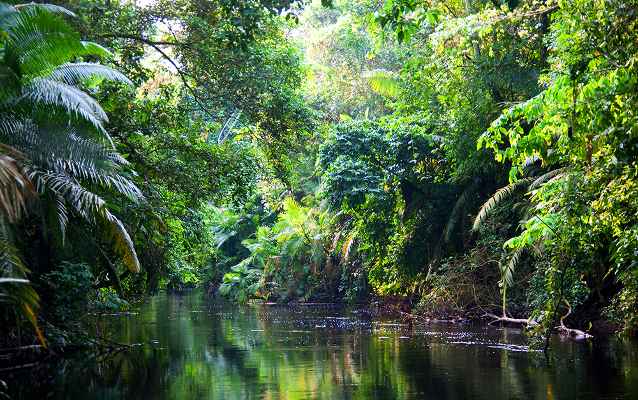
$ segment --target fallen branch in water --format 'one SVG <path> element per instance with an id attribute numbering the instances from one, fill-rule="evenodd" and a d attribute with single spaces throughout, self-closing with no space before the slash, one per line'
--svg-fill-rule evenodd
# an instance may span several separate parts
<path id="1" fill-rule="evenodd" d="M 487 324 L 490 325 L 500 322 L 504 323 L 517 324 L 527 326 L 534 326 L 539 324 L 537 322 L 530 319 L 516 318 L 507 317 L 506 315 L 500 316 L 491 313 L 487 313 L 483 316 L 493 319 Z"/>
<path id="2" fill-rule="evenodd" d="M 564 299 L 564 302 L 568 308 L 567 313 L 560 318 L 560 325 L 555 328 L 562 334 L 568 336 L 577 340 L 581 340 L 591 338 L 594 336 L 579 329 L 569 328 L 564 324 L 564 320 L 572 313 L 572 309 L 568 301 Z"/>

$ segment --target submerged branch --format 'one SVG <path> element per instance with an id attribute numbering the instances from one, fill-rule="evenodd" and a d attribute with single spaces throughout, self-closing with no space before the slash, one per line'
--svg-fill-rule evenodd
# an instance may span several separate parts
<path id="1" fill-rule="evenodd" d="M 593 335 L 581 330 L 573 328 L 569 328 L 564 324 L 564 320 L 572 313 L 572 308 L 568 301 L 564 299 L 564 302 L 568 308 L 567 313 L 560 318 L 560 325 L 556 327 L 561 334 L 575 339 L 576 340 L 581 340 L 586 339 L 593 338 Z"/>

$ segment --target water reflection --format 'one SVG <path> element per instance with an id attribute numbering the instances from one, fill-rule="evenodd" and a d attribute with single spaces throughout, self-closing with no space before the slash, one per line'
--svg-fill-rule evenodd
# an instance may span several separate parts
<path id="1" fill-rule="evenodd" d="M 133 351 L 98 362 L 93 359 L 78 359 L 57 364 L 34 383 L 33 377 L 23 376 L 14 385 L 14 397 L 19 399 L 51 397 L 57 399 L 447 399 L 563 399 L 638 398 L 638 349 L 635 345 L 613 341 L 591 344 L 555 343 L 555 360 L 548 366 L 542 356 L 527 352 L 519 332 L 494 328 L 440 325 L 412 329 L 392 321 L 372 321 L 363 314 L 342 312 L 328 307 L 303 307 L 289 308 L 266 306 L 242 307 L 207 303 L 201 295 L 195 293 L 185 296 L 159 296 L 152 299 L 135 315 L 102 318 L 95 329 L 111 333 L 114 340 L 129 343 L 144 343 Z"/>

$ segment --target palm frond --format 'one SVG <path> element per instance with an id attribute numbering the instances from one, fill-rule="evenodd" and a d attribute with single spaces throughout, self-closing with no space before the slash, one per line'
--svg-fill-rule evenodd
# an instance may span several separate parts
<path id="1" fill-rule="evenodd" d="M 0 209 L 9 222 L 13 223 L 19 220 L 26 207 L 26 202 L 29 197 L 34 194 L 33 186 L 27 177 L 20 168 L 14 157 L 6 154 L 0 154 Z M 0 151 L 7 148 L 7 146 L 1 145 Z"/>
<path id="2" fill-rule="evenodd" d="M 36 125 L 33 121 L 25 119 L 21 120 L 7 113 L 0 113 L 0 138 L 5 143 L 19 150 L 34 163 L 42 166 L 51 164 L 53 159 L 72 160 L 79 162 L 95 164 L 97 168 L 113 170 L 118 167 L 128 165 L 128 161 L 113 149 L 91 139 L 80 136 L 76 129 L 42 124 Z M 6 122 L 2 120 L 7 116 Z"/>
<path id="3" fill-rule="evenodd" d="M 47 189 L 63 197 L 68 204 L 81 216 L 86 220 L 95 224 L 95 217 L 104 209 L 106 205 L 105 201 L 98 195 L 85 189 L 73 178 L 65 174 L 58 173 L 51 171 L 44 171 L 36 169 L 29 169 L 29 177 L 35 184 L 38 192 L 44 193 Z"/>
<path id="4" fill-rule="evenodd" d="M 121 221 L 106 209 L 104 209 L 104 217 L 109 223 L 111 237 L 114 243 L 114 248 L 120 255 L 124 264 L 131 272 L 136 273 L 140 272 L 140 265 L 133 241 Z"/>
<path id="5" fill-rule="evenodd" d="M 42 333 L 39 327 L 35 310 L 39 309 L 39 297 L 26 277 L 28 270 L 19 256 L 19 253 L 13 244 L 10 237 L 6 226 L 0 218 L 0 302 L 8 303 L 21 311 L 22 316 L 33 326 L 36 335 L 43 346 L 46 346 L 46 342 Z"/>
<path id="6" fill-rule="evenodd" d="M 0 136 L 3 136 L 3 142 L 7 143 L 6 142 L 12 138 L 16 136 L 22 135 L 23 132 L 32 132 L 35 128 L 35 126 L 23 117 L 19 116 L 12 112 L 0 112 Z"/>
<path id="7" fill-rule="evenodd" d="M 64 83 L 68 85 L 76 85 L 92 78 L 98 78 L 110 81 L 122 82 L 131 85 L 133 84 L 125 75 L 109 67 L 94 63 L 83 63 L 78 62 L 74 63 L 66 63 L 55 68 L 47 77 L 52 80 Z"/>
<path id="8" fill-rule="evenodd" d="M 63 246 L 65 242 L 66 233 L 66 229 L 68 222 L 68 211 L 66 206 L 65 201 L 63 196 L 55 192 L 55 201 L 56 209 L 60 231 Z"/>
<path id="9" fill-rule="evenodd" d="M 383 96 L 390 97 L 395 97 L 399 95 L 400 91 L 400 85 L 398 80 L 394 73 L 390 71 L 379 69 L 372 71 L 365 74 L 369 84 L 373 91 Z"/>
<path id="10" fill-rule="evenodd" d="M 349 257 L 351 250 L 353 244 L 356 237 L 356 232 L 354 229 L 347 237 L 343 244 L 341 251 L 344 261 L 347 261 Z"/>
<path id="11" fill-rule="evenodd" d="M 30 176 L 33 180 L 40 191 L 49 190 L 62 197 L 72 208 L 76 212 L 86 220 L 91 223 L 95 223 L 99 220 L 106 222 L 106 226 L 109 230 L 109 235 L 113 241 L 115 250 L 121 255 L 124 263 L 131 272 L 139 272 L 140 268 L 139 261 L 134 246 L 133 242 L 121 221 L 110 212 L 106 206 L 106 202 L 98 195 L 87 190 L 83 187 L 74 179 L 68 175 L 47 171 L 42 171 L 34 170 L 30 172 Z"/>
<path id="12" fill-rule="evenodd" d="M 46 78 L 36 78 L 24 87 L 20 100 L 29 102 L 36 107 L 58 107 L 63 109 L 70 115 L 75 115 L 91 123 L 100 132 L 108 136 L 102 124 L 108 121 L 108 117 L 97 101 L 83 91 L 71 85 Z"/>
<path id="13" fill-rule="evenodd" d="M 502 305 L 503 315 L 506 316 L 507 293 L 508 289 L 513 285 L 513 279 L 514 273 L 519 263 L 521 256 L 523 255 L 524 249 L 517 249 L 514 253 L 513 252 L 506 263 L 499 263 L 499 267 L 501 275 L 501 283 Z"/>
<path id="14" fill-rule="evenodd" d="M 17 11 L 22 11 L 31 12 L 35 10 L 42 10 L 53 14 L 57 14 L 66 15 L 72 17 L 77 17 L 77 15 L 68 9 L 58 5 L 46 3 L 36 3 L 32 2 L 30 3 L 18 4 L 14 6 Z"/>
<path id="15" fill-rule="evenodd" d="M 461 194 L 457 200 L 451 212 L 445 227 L 443 231 L 443 238 L 444 242 L 448 243 L 459 219 L 460 215 L 466 204 L 470 194 L 474 191 L 476 185 L 472 184 L 467 187 Z"/>
<path id="16" fill-rule="evenodd" d="M 55 172 L 68 175 L 75 179 L 83 181 L 113 190 L 118 193 L 123 195 L 133 201 L 137 201 L 143 198 L 143 195 L 139 188 L 131 181 L 125 177 L 109 168 L 100 168 L 90 160 L 71 160 L 51 158 L 47 164 L 50 169 Z"/>
<path id="17" fill-rule="evenodd" d="M 540 176 L 533 181 L 530 185 L 528 189 L 530 191 L 538 189 L 542 185 L 547 182 L 551 180 L 560 178 L 562 176 L 567 172 L 567 168 L 559 168 L 548 172 Z"/>
<path id="18" fill-rule="evenodd" d="M 510 184 L 500 189 L 482 205 L 477 215 L 473 224 L 472 230 L 477 231 L 489 214 L 496 206 L 512 196 L 518 190 L 521 188 L 526 187 L 532 182 L 532 178 L 524 178 Z"/>
<path id="19" fill-rule="evenodd" d="M 32 9 L 28 12 L 16 12 L 6 14 L 3 19 L 3 27 L 7 33 L 8 37 L 5 50 L 7 59 L 19 65 L 23 75 L 32 76 L 37 76 L 39 71 L 47 71 L 56 66 L 82 55 L 86 50 L 78 35 L 60 16 L 41 9 Z"/>
<path id="20" fill-rule="evenodd" d="M 524 251 L 523 249 L 518 249 L 514 251 L 507 262 L 508 263 L 501 263 L 500 266 L 501 273 L 501 277 L 503 284 L 509 287 L 513 285 L 513 275 L 516 268 Z"/>
<path id="21" fill-rule="evenodd" d="M 104 223 L 124 263 L 132 271 L 139 271 L 139 262 L 131 239 L 122 222 L 110 212 L 104 199 L 88 188 L 98 187 L 122 194 L 134 200 L 140 199 L 143 193 L 122 173 L 120 168 L 128 163 L 115 151 L 111 139 L 103 127 L 108 117 L 96 100 L 78 86 L 90 79 L 94 79 L 131 83 L 123 74 L 104 66 L 86 62 L 72 63 L 83 55 L 110 56 L 110 52 L 99 44 L 81 41 L 79 35 L 63 18 L 75 15 L 65 8 L 48 4 L 28 4 L 13 6 L 0 2 L 0 25 L 5 33 L 2 47 L 3 66 L 0 70 L 0 154 L 0 209 L 0 225 L 4 220 L 14 222 L 25 205 L 21 193 L 30 187 L 33 192 L 46 193 L 44 198 L 53 200 L 63 238 L 69 218 L 69 212 L 76 214 L 92 224 Z M 23 301 L 20 306 L 26 317 L 35 323 L 35 304 Z M 19 258 L 7 258 L 10 252 L 1 248 L 6 265 L 19 263 Z M 15 286 L 21 282 L 4 280 L 2 286 Z M 3 279 L 23 279 L 24 276 L 0 276 Z M 110 149 L 105 146 L 106 140 L 112 145 Z M 19 161 L 12 152 L 20 155 Z"/>

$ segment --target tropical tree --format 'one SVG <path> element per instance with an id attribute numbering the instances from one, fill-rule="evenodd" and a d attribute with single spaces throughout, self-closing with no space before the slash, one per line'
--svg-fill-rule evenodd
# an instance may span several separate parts
<path id="1" fill-rule="evenodd" d="M 2 281 L 7 284 L 24 285 L 26 271 L 12 243 L 9 223 L 14 225 L 28 209 L 39 210 L 43 217 L 49 214 L 55 215 L 62 243 L 70 216 L 81 218 L 111 240 L 125 265 L 133 272 L 139 271 L 140 265 L 132 242 L 122 222 L 114 214 L 100 193 L 110 192 L 122 195 L 134 201 L 141 199 L 141 191 L 125 176 L 124 169 L 128 162 L 115 150 L 105 127 L 107 115 L 90 94 L 91 88 L 105 80 L 129 84 L 129 80 L 119 72 L 88 60 L 94 57 L 108 57 L 110 52 L 97 44 L 83 41 L 64 19 L 75 15 L 62 7 L 44 4 L 11 5 L 0 2 L 0 178 L 2 185 L 0 192 L 0 223 L 7 234 L 1 236 L 3 264 L 0 273 L 4 279 L 17 279 L 21 281 Z M 11 299 L 18 298 L 2 290 L 3 297 Z M 39 207 L 29 207 L 39 201 Z"/>

